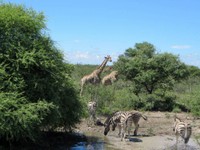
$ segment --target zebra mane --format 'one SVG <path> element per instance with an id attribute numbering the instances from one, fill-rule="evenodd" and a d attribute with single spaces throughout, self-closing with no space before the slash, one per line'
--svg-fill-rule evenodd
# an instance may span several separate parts
<path id="1" fill-rule="evenodd" d="M 113 117 L 115 113 L 119 112 L 120 111 L 116 111 L 114 112 L 108 116 L 105 122 L 104 121 L 104 125 L 108 125 L 108 123 L 109 123 L 111 118 Z"/>

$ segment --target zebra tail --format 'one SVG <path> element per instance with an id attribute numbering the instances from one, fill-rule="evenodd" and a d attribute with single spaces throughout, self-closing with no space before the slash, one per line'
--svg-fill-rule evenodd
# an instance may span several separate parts
<path id="1" fill-rule="evenodd" d="M 145 120 L 148 120 L 147 116 L 143 115 L 142 114 L 142 118 Z"/>

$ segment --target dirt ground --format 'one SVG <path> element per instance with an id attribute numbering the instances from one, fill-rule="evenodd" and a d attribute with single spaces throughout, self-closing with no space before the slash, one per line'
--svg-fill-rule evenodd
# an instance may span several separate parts
<path id="1" fill-rule="evenodd" d="M 103 148 L 99 148 L 99 149 L 118 150 L 133 150 L 131 149 L 138 150 L 171 150 L 176 149 L 181 150 L 186 148 L 188 150 L 199 150 L 200 148 L 199 144 L 200 142 L 196 137 L 200 136 L 200 120 L 193 117 L 189 114 L 185 113 L 177 113 L 177 116 L 185 120 L 186 120 L 192 124 L 192 135 L 187 145 L 185 146 L 184 142 L 179 137 L 179 141 L 178 145 L 174 144 L 176 143 L 176 139 L 173 130 L 173 121 L 175 113 L 163 112 L 144 112 L 144 114 L 148 117 L 148 121 L 144 121 L 141 117 L 140 123 L 139 121 L 140 126 L 138 132 L 138 136 L 132 136 L 134 128 L 134 126 L 132 130 L 130 139 L 126 139 L 125 141 L 121 141 L 119 137 L 118 136 L 118 128 L 114 131 L 110 131 L 107 136 L 104 136 L 103 132 L 105 127 L 101 126 L 94 126 L 94 125 L 89 127 L 87 124 L 87 120 L 85 119 L 79 124 L 77 126 L 76 132 L 82 133 L 88 137 L 98 137 L 104 144 Z M 99 117 L 102 123 L 107 118 L 103 117 Z M 96 148 L 90 147 L 86 149 L 94 149 Z"/>

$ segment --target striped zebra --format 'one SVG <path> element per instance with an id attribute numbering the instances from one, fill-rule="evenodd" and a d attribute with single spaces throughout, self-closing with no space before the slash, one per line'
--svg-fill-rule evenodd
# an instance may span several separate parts
<path id="1" fill-rule="evenodd" d="M 119 134 L 117 135 L 121 136 L 121 141 L 123 141 L 126 135 L 126 131 L 128 130 L 128 137 L 130 137 L 130 133 L 133 122 L 135 126 L 134 135 L 137 135 L 137 133 L 139 126 L 139 121 L 141 117 L 145 120 L 147 120 L 147 118 L 146 116 L 141 114 L 140 112 L 136 111 L 118 111 L 112 114 L 112 115 L 108 117 L 104 124 L 105 126 L 104 135 L 107 135 L 110 130 L 110 126 L 112 126 L 112 131 L 114 131 L 117 125 L 119 129 Z"/>
<path id="2" fill-rule="evenodd" d="M 88 102 L 87 106 L 89 114 L 90 118 L 89 116 L 90 120 L 89 118 L 90 124 L 91 122 L 95 123 L 97 119 L 96 116 L 96 114 L 97 102 L 93 101 L 89 101 L 91 102 Z"/>
<path id="3" fill-rule="evenodd" d="M 192 133 L 192 128 L 190 124 L 186 122 L 182 121 L 181 120 L 181 119 L 176 116 L 175 115 L 174 122 L 174 126 L 173 131 L 175 132 L 176 138 L 176 144 L 178 143 L 178 139 L 180 135 L 184 140 L 184 143 L 187 144 Z"/>
<path id="4" fill-rule="evenodd" d="M 104 127 L 105 127 L 104 131 L 104 135 L 107 135 L 110 130 L 110 126 L 112 126 L 112 131 L 114 131 L 118 123 L 119 124 L 121 119 L 122 121 L 124 117 L 125 119 L 126 112 L 122 111 L 117 111 L 111 114 L 111 115 L 107 117 L 106 121 L 104 123 Z M 120 134 L 121 133 L 117 134 L 120 135 Z"/>

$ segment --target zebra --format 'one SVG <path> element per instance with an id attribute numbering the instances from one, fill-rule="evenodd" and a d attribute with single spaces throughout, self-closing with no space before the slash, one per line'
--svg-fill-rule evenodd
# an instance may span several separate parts
<path id="1" fill-rule="evenodd" d="M 182 121 L 181 120 L 181 119 L 176 116 L 175 116 L 174 120 L 174 124 L 173 131 L 175 132 L 176 138 L 176 144 L 178 143 L 178 139 L 180 135 L 184 140 L 184 143 L 187 144 L 192 133 L 192 128 L 190 124 L 186 122 Z"/>
<path id="2" fill-rule="evenodd" d="M 95 101 L 89 101 L 87 105 L 88 110 L 89 114 L 90 118 L 89 116 L 90 120 L 89 118 L 90 123 L 93 122 L 95 123 L 97 119 L 96 114 L 97 102 Z"/>
<path id="3" fill-rule="evenodd" d="M 137 136 L 137 134 L 139 127 L 139 121 L 141 117 L 146 121 L 147 120 L 147 116 L 140 113 L 141 112 L 135 111 L 133 111 L 129 113 L 129 115 L 126 120 L 127 127 L 131 127 L 133 122 L 135 126 L 134 135 L 135 136 Z M 128 133 L 130 136 L 130 128 L 128 128 Z"/>
<path id="4" fill-rule="evenodd" d="M 146 116 L 141 114 L 140 112 L 136 111 L 116 111 L 118 112 L 114 112 L 112 115 L 107 118 L 104 124 L 105 126 L 104 135 L 107 135 L 110 130 L 110 125 L 112 125 L 112 131 L 114 131 L 117 125 L 119 128 L 119 134 L 117 135 L 121 136 L 121 141 L 123 141 L 126 135 L 126 131 L 128 128 L 128 139 L 130 136 L 130 132 L 132 124 L 133 122 L 135 126 L 134 135 L 137 135 L 137 130 L 138 132 L 139 125 L 138 123 L 141 117 L 145 120 L 147 120 L 147 118 Z"/>
<path id="5" fill-rule="evenodd" d="M 121 111 L 117 111 L 111 114 L 111 115 L 107 117 L 106 121 L 104 123 L 104 127 L 105 127 L 104 131 L 104 135 L 107 135 L 110 130 L 110 126 L 112 125 L 112 131 L 114 131 L 116 126 L 117 126 L 118 122 L 119 124 L 122 117 L 123 119 L 125 116 L 125 112 Z"/>

